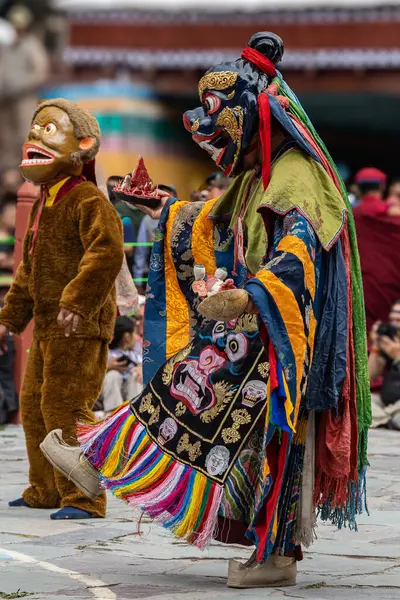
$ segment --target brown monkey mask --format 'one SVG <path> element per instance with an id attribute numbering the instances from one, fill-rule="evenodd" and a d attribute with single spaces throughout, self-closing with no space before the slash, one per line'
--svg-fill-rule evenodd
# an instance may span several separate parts
<path id="1" fill-rule="evenodd" d="M 36 184 L 47 184 L 58 181 L 67 176 L 78 176 L 82 174 L 84 164 L 93 152 L 96 153 L 99 142 L 93 137 L 86 137 L 78 139 L 75 126 L 68 113 L 58 106 L 47 105 L 37 110 L 27 140 L 22 147 L 23 156 L 20 169 L 24 178 Z"/>

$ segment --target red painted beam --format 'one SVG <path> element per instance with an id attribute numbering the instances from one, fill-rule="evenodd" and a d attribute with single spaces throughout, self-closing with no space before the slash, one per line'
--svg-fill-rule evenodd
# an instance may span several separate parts
<path id="1" fill-rule="evenodd" d="M 19 188 L 18 197 L 16 221 L 15 246 L 14 248 L 15 258 L 14 272 L 22 260 L 23 248 L 23 241 L 27 229 L 29 216 L 32 206 L 38 195 L 37 190 L 33 184 L 26 182 Z M 28 351 L 32 342 L 33 326 L 33 320 L 24 332 L 19 336 L 14 337 L 16 352 L 15 366 L 14 369 L 15 382 L 18 394 L 20 391 L 24 372 L 28 356 Z"/>
<path id="2" fill-rule="evenodd" d="M 162 26 L 143 23 L 80 23 L 71 21 L 69 45 L 74 46 L 168 50 L 191 49 L 195 50 L 220 49 L 241 49 L 255 31 L 272 30 L 281 36 L 285 43 L 286 48 L 300 50 L 322 48 L 340 48 L 381 49 L 400 48 L 400 22 L 388 22 L 297 24 L 275 24 L 261 21 L 257 24 L 247 24 L 242 26 L 235 24 L 227 26 L 219 23 L 190 25 L 186 24 L 166 24 Z"/>

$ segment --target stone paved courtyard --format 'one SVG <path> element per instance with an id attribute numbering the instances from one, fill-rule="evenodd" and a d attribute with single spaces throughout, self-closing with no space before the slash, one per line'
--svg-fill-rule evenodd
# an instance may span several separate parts
<path id="1" fill-rule="evenodd" d="M 231 590 L 226 587 L 227 558 L 248 558 L 251 551 L 236 547 L 227 547 L 216 543 L 203 553 L 173 539 L 169 533 L 144 519 L 138 532 L 137 518 L 128 507 L 110 497 L 107 520 L 71 522 L 53 522 L 48 519 L 50 511 L 26 509 L 9 509 L 6 502 L 20 495 L 27 480 L 27 466 L 22 428 L 10 425 L 0 431 L 0 598 L 27 598 L 33 600 L 90 600 L 131 600 L 143 598 L 147 600 L 193 600 L 289 598 L 320 600 L 342 600 L 368 599 L 379 600 L 400 599 L 400 434 L 381 430 L 372 432 L 370 445 L 369 498 L 370 517 L 362 516 L 358 534 L 347 531 L 337 531 L 331 526 L 319 525 L 318 540 L 300 564 L 297 586 L 285 589 L 253 590 Z"/>

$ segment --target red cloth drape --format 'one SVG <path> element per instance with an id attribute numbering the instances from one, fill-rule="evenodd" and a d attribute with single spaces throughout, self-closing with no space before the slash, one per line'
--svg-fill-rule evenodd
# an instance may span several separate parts
<path id="1" fill-rule="evenodd" d="M 354 209 L 354 213 L 361 264 L 368 331 L 377 320 L 386 321 L 391 307 L 400 297 L 400 217 L 391 217 L 387 216 L 378 201 L 367 201 Z"/>

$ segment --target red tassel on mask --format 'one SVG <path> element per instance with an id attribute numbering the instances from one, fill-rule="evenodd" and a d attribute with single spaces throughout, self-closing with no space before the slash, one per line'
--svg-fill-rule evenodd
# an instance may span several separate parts
<path id="1" fill-rule="evenodd" d="M 263 156 L 262 167 L 262 176 L 264 188 L 265 190 L 267 188 L 270 180 L 271 164 L 271 113 L 268 93 L 263 92 L 258 96 L 259 118 L 259 133 Z"/>
<path id="2" fill-rule="evenodd" d="M 267 75 L 272 78 L 276 77 L 276 69 L 274 65 L 271 60 L 270 60 L 259 51 L 248 46 L 242 51 L 242 58 L 249 61 L 256 66 L 263 72 Z"/>
<path id="3" fill-rule="evenodd" d="M 265 190 L 270 182 L 271 160 L 271 114 L 268 93 L 262 92 L 258 97 L 259 119 L 259 134 L 263 154 L 262 177 Z M 253 64 L 268 76 L 273 78 L 276 77 L 276 70 L 274 64 L 268 58 L 258 51 L 250 47 L 246 47 L 242 53 L 242 57 Z"/>

